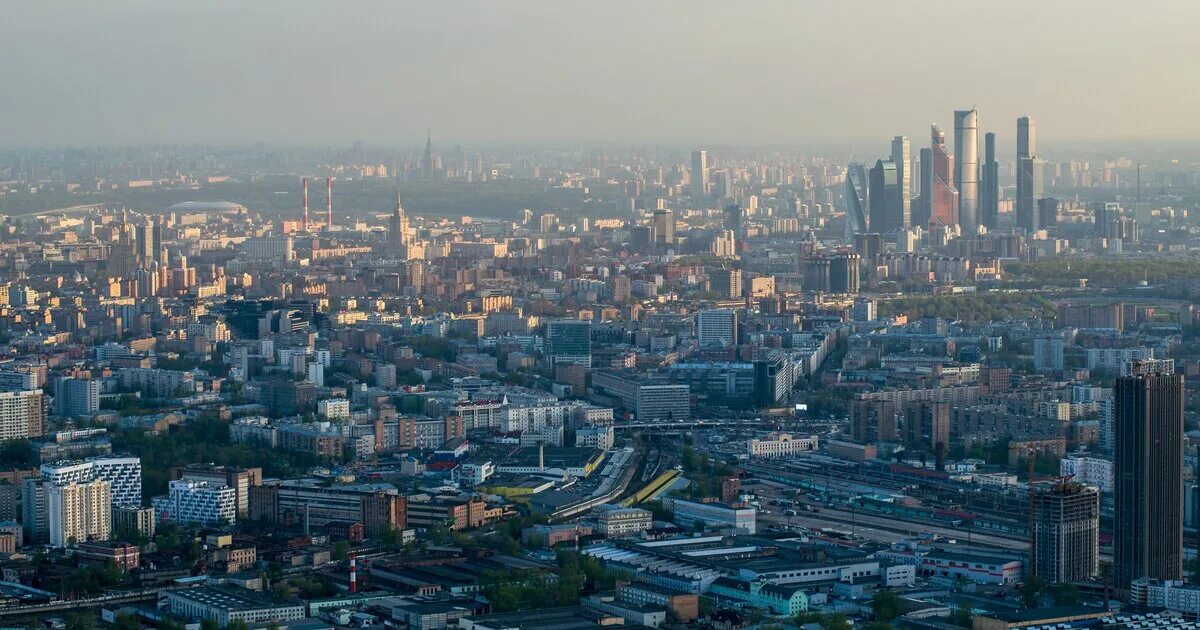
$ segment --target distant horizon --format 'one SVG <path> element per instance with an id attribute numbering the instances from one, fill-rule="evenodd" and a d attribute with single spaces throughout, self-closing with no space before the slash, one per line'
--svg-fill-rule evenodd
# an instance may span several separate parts
<path id="1" fill-rule="evenodd" d="M 0 143 L 8 147 L 137 146 L 243 143 L 246 137 L 273 144 L 332 145 L 359 139 L 378 145 L 419 144 L 427 128 L 481 143 L 504 144 L 776 146 L 877 143 L 881 151 L 893 135 L 906 135 L 921 144 L 930 120 L 952 133 L 952 111 L 975 106 L 980 112 L 980 131 L 996 131 L 1004 147 L 1013 140 L 1018 115 L 1037 119 L 1043 153 L 1054 143 L 1200 142 L 1200 89 L 1194 84 L 1194 24 L 1200 23 L 1200 3 L 1061 0 L 1051 3 L 1028 0 L 988 3 L 935 0 L 911 4 L 760 1 L 747 6 L 714 0 L 612 1 L 597 3 L 504 2 L 413 3 L 367 0 L 352 5 L 318 2 L 216 0 L 202 4 L 113 0 L 98 4 L 15 3 L 0 26 L 0 52 L 13 62 L 0 66 Z"/>

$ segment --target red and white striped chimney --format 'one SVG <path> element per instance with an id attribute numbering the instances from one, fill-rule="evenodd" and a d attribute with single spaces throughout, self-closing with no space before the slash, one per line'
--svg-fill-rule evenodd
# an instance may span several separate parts
<path id="1" fill-rule="evenodd" d="M 302 179 L 302 205 L 303 209 L 302 226 L 302 230 L 307 231 L 309 223 L 308 189 L 307 176 Z"/>
<path id="2" fill-rule="evenodd" d="M 357 572 L 356 555 L 352 552 L 349 557 L 350 561 L 349 568 L 349 593 L 356 593 L 357 585 Z"/>
<path id="3" fill-rule="evenodd" d="M 333 222 L 332 193 L 332 178 L 327 176 L 326 181 L 327 194 L 326 201 L 326 212 L 327 210 L 326 223 L 327 229 L 332 228 Z"/>

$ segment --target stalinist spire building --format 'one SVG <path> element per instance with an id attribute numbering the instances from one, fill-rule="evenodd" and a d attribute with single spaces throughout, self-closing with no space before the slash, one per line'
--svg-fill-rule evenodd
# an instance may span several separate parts
<path id="1" fill-rule="evenodd" d="M 388 253 L 404 260 L 424 258 L 424 248 L 412 241 L 410 224 L 397 191 L 396 205 L 389 219 L 388 232 Z"/>

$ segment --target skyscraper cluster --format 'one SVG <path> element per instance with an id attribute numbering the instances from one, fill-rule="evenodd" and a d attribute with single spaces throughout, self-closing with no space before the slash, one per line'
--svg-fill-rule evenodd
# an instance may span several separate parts
<path id="1" fill-rule="evenodd" d="M 981 229 L 994 230 L 999 227 L 1001 199 L 1000 170 L 996 152 L 996 133 L 984 133 L 982 163 L 980 159 L 979 112 L 973 109 L 954 111 L 953 153 L 947 142 L 946 133 L 937 123 L 931 124 L 929 146 L 919 149 L 915 169 L 908 136 L 893 137 L 889 157 L 878 160 L 871 169 L 858 162 L 848 164 L 844 189 L 847 216 L 846 241 L 852 241 L 855 234 L 871 232 L 884 234 L 912 227 L 927 230 L 956 227 L 964 238 L 977 235 Z M 1035 126 L 1031 117 L 1018 118 L 1017 133 L 1015 227 L 1029 233 L 1044 228 L 1051 210 L 1043 199 L 1043 162 L 1036 155 Z"/>

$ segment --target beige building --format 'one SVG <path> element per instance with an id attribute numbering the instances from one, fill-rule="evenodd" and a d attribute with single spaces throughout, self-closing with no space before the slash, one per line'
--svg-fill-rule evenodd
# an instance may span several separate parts
<path id="1" fill-rule="evenodd" d="M 772 432 L 764 440 L 752 439 L 748 441 L 748 455 L 752 458 L 774 458 L 791 456 L 799 453 L 817 450 L 819 443 L 818 437 L 814 435 L 808 436 L 795 436 L 786 433 Z"/>
<path id="2" fill-rule="evenodd" d="M 109 482 L 102 480 L 96 480 L 88 482 L 61 484 L 46 484 L 47 527 L 51 546 L 62 547 L 83 542 L 108 540 L 111 533 L 111 490 Z"/>

